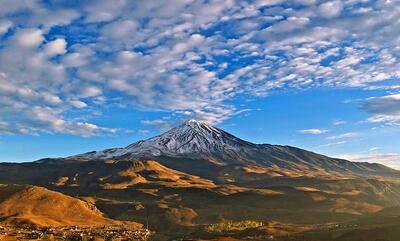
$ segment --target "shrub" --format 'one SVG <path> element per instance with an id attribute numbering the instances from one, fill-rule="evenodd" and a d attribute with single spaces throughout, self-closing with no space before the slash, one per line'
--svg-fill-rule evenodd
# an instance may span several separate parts
<path id="1" fill-rule="evenodd" d="M 210 233 L 215 233 L 236 232 L 243 231 L 245 230 L 258 227 L 263 226 L 263 223 L 258 221 L 247 220 L 241 221 L 231 221 L 227 220 L 219 223 L 209 225 L 205 227 L 205 230 Z"/>

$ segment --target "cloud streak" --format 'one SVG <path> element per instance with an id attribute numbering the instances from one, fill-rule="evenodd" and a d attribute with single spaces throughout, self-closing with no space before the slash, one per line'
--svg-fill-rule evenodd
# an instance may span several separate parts
<path id="1" fill-rule="evenodd" d="M 400 94 L 391 94 L 387 95 L 378 97 L 372 97 L 365 100 L 362 104 L 362 108 L 367 112 L 371 114 L 367 121 L 374 123 L 384 123 L 394 125 L 400 125 Z"/>
<path id="2" fill-rule="evenodd" d="M 318 135 L 323 134 L 328 132 L 328 130 L 324 129 L 302 129 L 304 130 L 299 130 L 299 132 L 303 134 L 307 134 Z"/>
<path id="3" fill-rule="evenodd" d="M 352 161 L 363 162 L 380 163 L 399 170 L 400 168 L 400 154 L 398 153 L 378 153 L 374 152 L 376 153 L 365 153 L 361 154 L 359 153 L 347 154 L 339 156 L 337 157 Z"/>

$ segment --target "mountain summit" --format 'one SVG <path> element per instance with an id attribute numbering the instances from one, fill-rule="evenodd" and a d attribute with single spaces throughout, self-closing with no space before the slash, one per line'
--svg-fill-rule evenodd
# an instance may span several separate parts
<path id="1" fill-rule="evenodd" d="M 195 154 L 193 153 L 202 154 L 207 154 L 220 153 L 229 150 L 237 150 L 244 146 L 253 144 L 242 140 L 222 130 L 212 126 L 204 122 L 193 120 L 189 120 L 182 124 L 172 129 L 163 134 L 145 141 L 138 142 L 128 146 L 127 149 L 132 152 L 141 152 L 147 150 L 156 155 L 165 154 Z"/>
<path id="2" fill-rule="evenodd" d="M 217 163 L 222 166 L 235 165 L 247 166 L 246 165 L 263 167 L 268 168 L 277 168 L 302 173 L 306 172 L 346 174 L 349 173 L 354 174 L 393 175 L 396 171 L 380 164 L 352 162 L 340 159 L 332 158 L 294 147 L 277 145 L 263 144 L 256 144 L 242 140 L 224 131 L 206 123 L 194 120 L 188 120 L 182 124 L 158 136 L 149 139 L 136 142 L 124 148 L 116 148 L 99 151 L 90 152 L 65 158 L 69 160 L 87 161 L 96 160 L 147 160 L 151 159 L 160 161 L 173 160 L 173 165 L 176 166 L 177 162 L 185 162 L 185 166 L 199 166 L 199 162 L 203 161 Z"/>
<path id="3" fill-rule="evenodd" d="M 238 138 L 224 131 L 204 122 L 193 120 L 188 120 L 182 124 L 158 136 L 149 139 L 136 142 L 124 148 L 117 148 L 96 152 L 91 152 L 71 157 L 71 158 L 86 159 L 108 159 L 129 156 L 139 158 L 157 156 L 184 156 L 189 155 L 192 157 L 210 157 L 214 155 L 218 155 L 229 152 L 233 153 L 236 152 L 243 151 L 242 149 L 247 147 L 256 147 L 256 145 Z"/>

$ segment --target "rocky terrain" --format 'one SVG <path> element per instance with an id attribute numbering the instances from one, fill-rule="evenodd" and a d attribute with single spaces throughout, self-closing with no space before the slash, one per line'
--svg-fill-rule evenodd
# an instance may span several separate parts
<path id="1" fill-rule="evenodd" d="M 156 232 L 155 240 L 168 240 L 185 237 L 196 239 L 210 240 L 227 238 L 243 240 L 258 240 L 250 237 L 275 238 L 285 240 L 288 235 L 301 241 L 301 235 L 351 230 L 360 227 L 362 218 L 383 213 L 384 217 L 390 216 L 386 210 L 400 205 L 400 172 L 379 164 L 367 163 L 357 163 L 325 156 L 294 147 L 251 143 L 240 139 L 224 131 L 204 123 L 191 120 L 156 137 L 134 143 L 124 148 L 117 148 L 91 152 L 64 158 L 46 159 L 28 163 L 0 163 L 0 182 L 7 186 L 35 185 L 40 187 L 30 187 L 14 192 L 3 190 L 0 206 L 1 222 L 5 224 L 28 222 L 40 225 L 86 225 L 125 222 L 144 224 Z M 61 211 L 43 215 L 45 207 Z M 388 220 L 385 225 L 396 223 Z"/>
<path id="2" fill-rule="evenodd" d="M 112 220 L 107 218 L 91 203 L 56 192 L 47 189 L 43 187 L 19 185 L 2 185 L 0 188 L 1 192 L 0 215 L 3 225 L 20 226 L 53 227 L 73 226 L 88 227 L 95 227 L 125 225 L 136 229 L 141 228 L 141 224 L 133 222 L 123 222 Z"/>

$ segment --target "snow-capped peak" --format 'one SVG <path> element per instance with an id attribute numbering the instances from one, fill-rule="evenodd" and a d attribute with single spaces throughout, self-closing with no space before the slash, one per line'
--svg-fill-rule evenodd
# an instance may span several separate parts
<path id="1" fill-rule="evenodd" d="M 182 124 L 158 136 L 143 141 L 139 141 L 124 148 L 120 148 L 110 149 L 98 152 L 93 152 L 80 155 L 73 157 L 75 158 L 92 159 L 92 158 L 103 159 L 110 159 L 128 155 L 134 157 L 142 157 L 167 155 L 170 156 L 180 156 L 185 154 L 189 154 L 195 156 L 208 156 L 214 153 L 223 153 L 227 151 L 237 151 L 244 146 L 253 145 L 253 144 L 242 140 L 205 122 L 194 120 L 188 120 Z"/>
<path id="2" fill-rule="evenodd" d="M 200 132 L 204 132 L 205 131 L 209 133 L 214 133 L 221 134 L 221 130 L 218 129 L 213 126 L 212 125 L 202 121 L 198 121 L 193 119 L 191 119 L 186 121 L 181 125 L 176 127 L 170 130 L 171 131 L 175 129 L 175 132 L 179 132 L 180 133 L 185 132 L 191 130 Z"/>
<path id="3" fill-rule="evenodd" d="M 215 132 L 219 132 L 219 130 L 211 125 L 207 123 L 202 121 L 198 121 L 194 119 L 191 119 L 184 122 L 184 124 L 180 126 L 187 126 L 192 128 L 200 130 L 202 129 L 206 129 L 210 131 L 210 132 L 214 131 Z"/>
<path id="4" fill-rule="evenodd" d="M 201 153 L 209 153 L 222 151 L 223 149 L 230 148 L 235 149 L 238 145 L 242 145 L 244 141 L 241 140 L 223 131 L 204 122 L 193 120 L 189 120 L 184 123 L 160 135 L 150 139 L 132 144 L 126 148 L 131 152 L 138 152 L 149 151 L 153 154 L 168 154 Z"/>
<path id="5" fill-rule="evenodd" d="M 286 146 L 263 144 L 254 144 L 240 139 L 224 131 L 204 122 L 193 120 L 189 120 L 180 125 L 158 136 L 143 141 L 139 141 L 124 148 L 117 148 L 100 151 L 91 152 L 79 155 L 68 157 L 66 159 L 78 160 L 82 161 L 115 159 L 120 160 L 147 160 L 152 159 L 169 162 L 170 160 L 183 161 L 179 164 L 186 163 L 180 168 L 185 168 L 187 164 L 186 160 L 206 160 L 207 165 L 211 163 L 218 165 L 254 165 L 266 167 L 276 167 L 299 171 L 303 170 L 307 172 L 318 170 L 324 170 L 328 172 L 340 173 L 347 172 L 361 174 L 370 173 L 375 174 L 393 172 L 386 167 L 375 164 L 366 164 L 354 163 L 344 160 L 331 158 L 294 147 Z M 193 163 L 186 168 L 190 168 Z"/>

